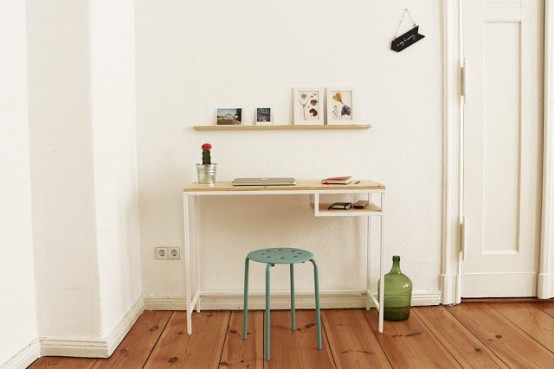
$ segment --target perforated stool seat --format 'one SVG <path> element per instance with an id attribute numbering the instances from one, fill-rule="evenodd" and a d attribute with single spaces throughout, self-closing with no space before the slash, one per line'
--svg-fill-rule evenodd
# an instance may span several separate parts
<path id="1" fill-rule="evenodd" d="M 314 269 L 314 281 L 316 316 L 316 324 L 318 349 L 322 350 L 321 325 L 319 295 L 318 268 L 314 256 L 311 252 L 305 250 L 294 248 L 270 248 L 252 251 L 245 258 L 244 300 L 243 333 L 243 339 L 247 339 L 248 315 L 248 291 L 249 261 L 251 260 L 266 264 L 265 308 L 264 325 L 264 333 L 265 359 L 270 361 L 270 268 L 278 264 L 290 264 L 291 303 L 291 329 L 296 330 L 295 304 L 294 287 L 294 264 L 310 261 Z"/>

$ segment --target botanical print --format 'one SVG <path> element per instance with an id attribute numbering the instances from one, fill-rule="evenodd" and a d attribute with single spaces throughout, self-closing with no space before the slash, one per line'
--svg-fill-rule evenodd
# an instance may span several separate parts
<path id="1" fill-rule="evenodd" d="M 353 97 L 353 91 L 350 89 L 328 89 L 327 94 L 327 100 L 328 107 L 327 111 L 328 117 L 328 123 L 351 123 L 352 121 L 353 107 L 352 109 Z"/>
<path id="2" fill-rule="evenodd" d="M 351 106 L 343 102 L 343 96 L 340 92 L 336 92 L 332 97 L 332 113 L 334 118 L 352 117 L 351 116 L 352 110 Z"/>
<path id="3" fill-rule="evenodd" d="M 294 94 L 294 124 L 323 124 L 323 119 L 322 102 L 321 100 L 323 95 L 322 90 L 314 89 L 295 89 Z"/>

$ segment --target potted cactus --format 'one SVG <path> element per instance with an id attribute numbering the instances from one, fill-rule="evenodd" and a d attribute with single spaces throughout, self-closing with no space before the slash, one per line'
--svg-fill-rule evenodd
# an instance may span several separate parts
<path id="1" fill-rule="evenodd" d="M 201 146 L 202 150 L 202 164 L 196 164 L 197 170 L 198 179 L 198 183 L 211 185 L 215 184 L 216 180 L 216 170 L 217 164 L 211 162 L 211 151 L 212 147 L 210 143 L 205 143 Z"/>

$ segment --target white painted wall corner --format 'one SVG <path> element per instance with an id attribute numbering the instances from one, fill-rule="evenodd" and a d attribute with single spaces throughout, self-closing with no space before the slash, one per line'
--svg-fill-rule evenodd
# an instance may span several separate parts
<path id="1" fill-rule="evenodd" d="M 0 369 L 24 369 L 26 368 L 39 357 L 40 349 L 39 343 L 38 339 L 35 339 L 32 341 L 9 360 L 0 366 Z"/>
<path id="2" fill-rule="evenodd" d="M 61 356 L 78 357 L 101 358 L 106 358 L 110 356 L 128 333 L 137 320 L 144 311 L 144 301 L 141 296 L 110 334 L 106 338 L 97 340 L 86 340 L 75 338 L 58 338 L 42 337 L 39 339 L 40 345 L 40 356 Z"/>

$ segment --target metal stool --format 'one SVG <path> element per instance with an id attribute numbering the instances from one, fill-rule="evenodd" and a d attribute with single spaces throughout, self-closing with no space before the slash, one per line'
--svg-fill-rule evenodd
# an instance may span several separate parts
<path id="1" fill-rule="evenodd" d="M 245 257 L 244 299 L 243 332 L 243 339 L 247 340 L 248 310 L 248 291 L 249 261 L 251 260 L 266 264 L 265 310 L 264 323 L 264 330 L 265 337 L 264 341 L 265 351 L 265 359 L 270 361 L 270 268 L 278 264 L 290 264 L 291 302 L 291 329 L 296 330 L 295 302 L 294 289 L 294 264 L 309 261 L 313 264 L 314 272 L 316 318 L 318 349 L 322 350 L 321 322 L 320 315 L 318 269 L 314 256 L 311 252 L 305 250 L 293 248 L 270 248 L 252 251 Z"/>

